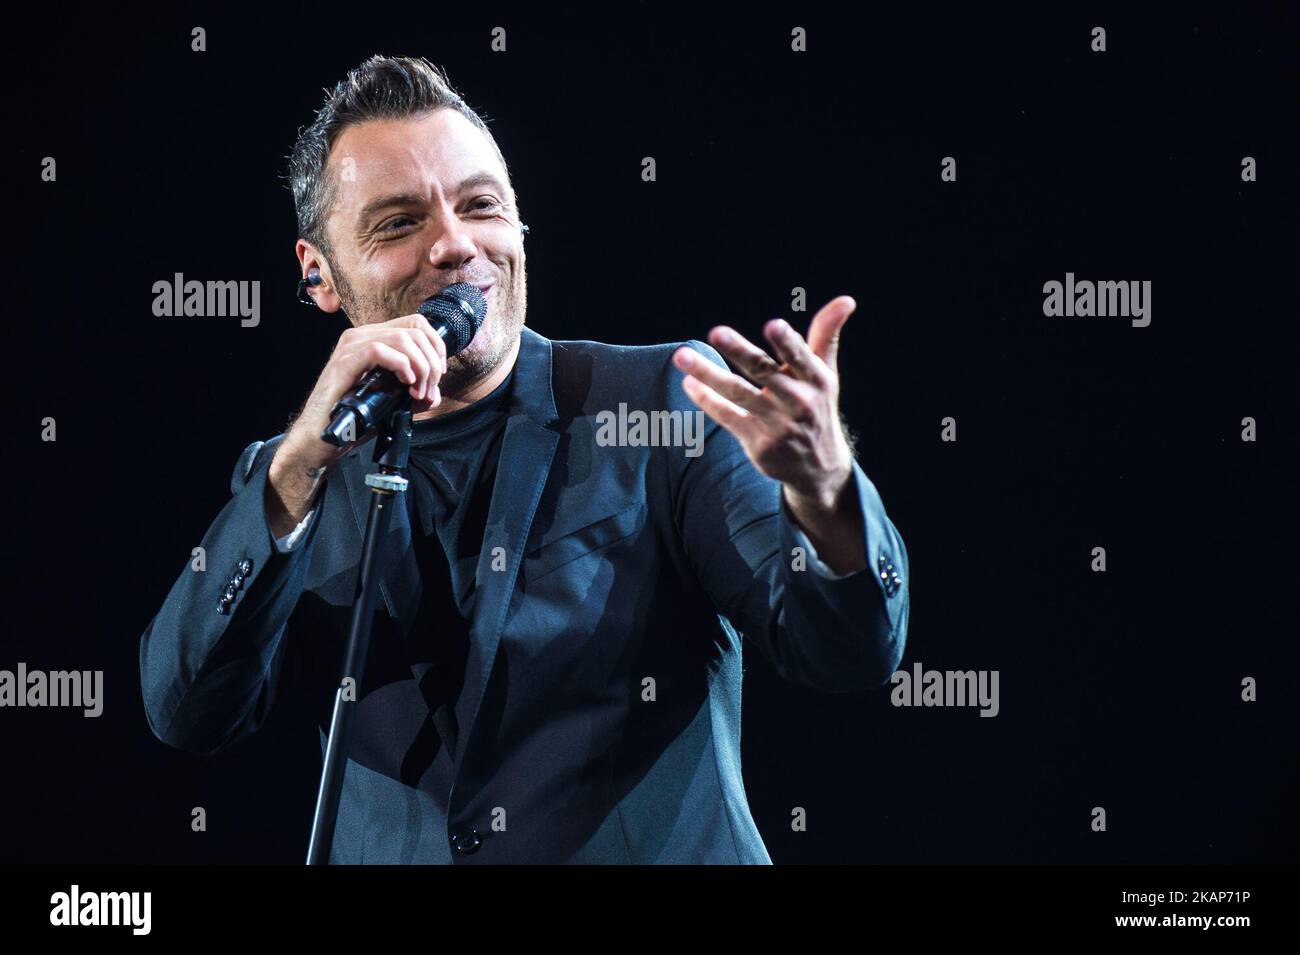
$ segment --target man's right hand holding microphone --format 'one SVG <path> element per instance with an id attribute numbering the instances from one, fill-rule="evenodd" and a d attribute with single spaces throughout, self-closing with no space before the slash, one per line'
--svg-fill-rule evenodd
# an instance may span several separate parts
<path id="1" fill-rule="evenodd" d="M 409 388 L 413 413 L 425 412 L 441 402 L 439 383 L 447 368 L 446 344 L 423 314 L 416 313 L 381 322 L 371 323 L 347 329 L 342 334 L 301 411 L 277 449 L 269 469 L 265 500 L 268 523 L 275 537 L 280 538 L 292 531 L 311 511 L 322 480 L 328 471 L 356 442 L 339 447 L 322 440 L 321 435 L 331 422 L 331 413 L 338 401 L 351 391 L 358 378 L 372 368 L 386 368 Z"/>

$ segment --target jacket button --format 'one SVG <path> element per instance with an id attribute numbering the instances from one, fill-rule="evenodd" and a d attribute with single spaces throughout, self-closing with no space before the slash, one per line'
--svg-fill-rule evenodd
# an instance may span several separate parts
<path id="1" fill-rule="evenodd" d="M 231 584 L 225 590 L 222 598 L 224 602 L 229 603 L 233 602 L 237 594 L 237 588 Z"/>
<path id="2" fill-rule="evenodd" d="M 229 612 L 230 602 L 224 597 L 218 602 L 217 611 L 220 614 L 226 614 Z"/>
<path id="3" fill-rule="evenodd" d="M 474 853 L 482 843 L 481 835 L 475 830 L 471 830 L 454 833 L 450 837 L 451 847 L 458 853 L 466 855 Z"/>
<path id="4" fill-rule="evenodd" d="M 253 568 L 253 562 L 247 558 L 243 558 L 238 565 L 238 571 L 245 576 L 249 575 Z"/>
<path id="5" fill-rule="evenodd" d="M 901 588 L 902 581 L 891 560 L 882 554 L 878 559 L 878 566 L 879 576 L 885 589 L 887 596 L 892 597 L 896 595 Z"/>

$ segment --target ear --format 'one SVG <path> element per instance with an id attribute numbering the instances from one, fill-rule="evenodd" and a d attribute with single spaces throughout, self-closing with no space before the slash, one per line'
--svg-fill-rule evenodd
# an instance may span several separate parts
<path id="1" fill-rule="evenodd" d="M 319 270 L 320 282 L 315 285 L 308 283 L 306 292 L 322 312 L 331 313 L 339 311 L 342 303 L 335 290 L 330 265 L 319 250 L 301 237 L 296 244 L 295 251 L 300 264 L 300 273 L 302 278 L 306 279 L 313 268 Z"/>

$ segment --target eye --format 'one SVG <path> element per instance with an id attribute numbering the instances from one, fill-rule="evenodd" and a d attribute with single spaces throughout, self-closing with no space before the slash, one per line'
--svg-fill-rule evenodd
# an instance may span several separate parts
<path id="1" fill-rule="evenodd" d="M 389 233 L 399 231 L 415 224 L 409 216 L 401 215 L 388 220 L 378 227 L 377 231 L 381 233 Z"/>
<path id="2" fill-rule="evenodd" d="M 472 201 L 470 208 L 474 211 L 488 211 L 499 207 L 499 203 L 492 197 L 488 196 L 482 196 Z"/>

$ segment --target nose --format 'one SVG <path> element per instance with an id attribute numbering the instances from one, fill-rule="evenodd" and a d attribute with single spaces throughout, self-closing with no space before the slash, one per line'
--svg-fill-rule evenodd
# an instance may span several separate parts
<path id="1" fill-rule="evenodd" d="M 470 231 L 460 219 L 454 215 L 443 215 L 442 227 L 437 238 L 430 248 L 429 253 L 430 261 L 434 268 L 441 270 L 459 270 L 465 262 L 473 258 L 477 250 Z"/>

